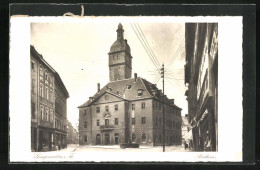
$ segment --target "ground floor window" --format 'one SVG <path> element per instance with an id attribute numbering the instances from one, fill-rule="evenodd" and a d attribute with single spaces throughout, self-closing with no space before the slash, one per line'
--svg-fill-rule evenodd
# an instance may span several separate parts
<path id="1" fill-rule="evenodd" d="M 97 145 L 101 144 L 101 138 L 100 134 L 97 134 L 96 137 L 96 143 Z"/>
<path id="2" fill-rule="evenodd" d="M 132 134 L 132 142 L 136 142 L 136 135 L 134 134 Z"/>
<path id="3" fill-rule="evenodd" d="M 142 142 L 146 142 L 146 134 L 143 133 L 142 136 Z"/>
<path id="4" fill-rule="evenodd" d="M 87 142 L 87 135 L 85 135 L 84 138 L 84 142 Z"/>

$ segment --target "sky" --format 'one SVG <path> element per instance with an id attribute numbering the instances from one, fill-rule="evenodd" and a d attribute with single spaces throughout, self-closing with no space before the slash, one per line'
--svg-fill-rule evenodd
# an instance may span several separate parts
<path id="1" fill-rule="evenodd" d="M 67 117 L 74 127 L 77 127 L 79 112 L 77 107 L 85 102 L 97 92 L 97 83 L 101 83 L 101 88 L 106 85 L 109 81 L 108 53 L 112 44 L 116 41 L 118 22 L 104 22 L 60 23 L 31 23 L 31 43 L 35 48 L 43 57 L 59 74 L 68 91 L 70 96 L 67 101 Z M 184 82 L 185 46 L 184 46 L 185 27 L 184 23 L 146 23 L 138 22 L 139 26 L 148 42 L 160 65 L 164 64 L 166 68 L 165 77 L 165 93 L 170 99 L 174 98 L 176 105 L 182 108 L 182 115 L 187 114 L 187 103 L 185 94 L 186 88 Z M 122 22 L 124 33 L 124 37 L 127 41 L 131 49 L 132 61 L 132 78 L 134 73 L 152 83 L 157 83 L 157 88 L 162 89 L 162 79 L 155 81 L 158 74 L 155 66 L 135 33 L 132 27 L 134 23 L 126 22 Z M 177 52 L 179 47 L 181 47 L 179 52 Z"/>

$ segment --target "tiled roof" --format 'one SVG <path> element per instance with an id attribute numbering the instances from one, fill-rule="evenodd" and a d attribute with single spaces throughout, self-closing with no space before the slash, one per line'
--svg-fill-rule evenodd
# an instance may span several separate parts
<path id="1" fill-rule="evenodd" d="M 77 108 L 89 107 L 88 106 L 105 93 L 110 93 L 122 98 L 122 99 L 130 101 L 151 98 L 155 98 L 162 101 L 163 99 L 161 91 L 155 85 L 140 77 L 137 77 L 136 81 L 135 82 L 135 78 L 121 80 L 115 81 L 110 82 L 107 84 L 98 92 L 93 96 L 92 95 L 93 100 L 89 100 Z M 166 96 L 165 100 L 166 102 L 179 109 L 181 109 L 174 104 L 170 101 Z M 141 89 L 144 93 L 140 96 L 139 97 L 137 91 Z M 131 86 L 131 88 L 127 89 L 127 86 Z"/>

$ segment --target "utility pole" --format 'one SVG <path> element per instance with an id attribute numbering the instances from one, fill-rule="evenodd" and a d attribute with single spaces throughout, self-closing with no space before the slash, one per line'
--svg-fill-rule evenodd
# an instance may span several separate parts
<path id="1" fill-rule="evenodd" d="M 164 104 L 165 100 L 164 93 L 164 64 L 162 64 L 161 72 L 161 76 L 163 85 L 163 152 L 165 152 L 165 111 Z"/>

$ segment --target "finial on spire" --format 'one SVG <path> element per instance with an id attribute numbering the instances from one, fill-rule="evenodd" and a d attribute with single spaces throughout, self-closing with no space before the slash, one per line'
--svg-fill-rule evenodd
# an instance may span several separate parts
<path id="1" fill-rule="evenodd" d="M 123 31 L 124 33 L 123 27 L 121 23 L 119 23 L 117 31 L 117 40 L 124 40 Z"/>
<path id="2" fill-rule="evenodd" d="M 118 29 L 123 29 L 121 22 L 120 24 L 119 22 Z"/>

